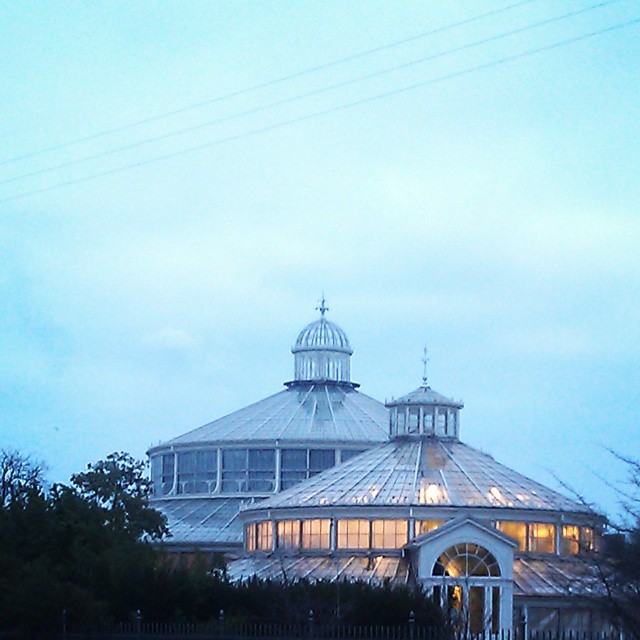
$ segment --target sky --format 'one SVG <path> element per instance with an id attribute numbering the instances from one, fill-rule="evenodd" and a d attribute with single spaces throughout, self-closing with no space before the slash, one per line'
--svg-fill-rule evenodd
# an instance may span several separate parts
<path id="1" fill-rule="evenodd" d="M 0 2 L 0 447 L 18 449 L 46 462 L 50 481 L 64 481 L 87 464 L 120 449 L 142 458 L 149 447 L 279 391 L 293 373 L 292 345 L 299 331 L 316 317 L 318 300 L 324 290 L 330 310 L 326 316 L 344 328 L 353 346 L 352 375 L 366 393 L 382 401 L 420 386 L 423 345 L 429 345 L 429 384 L 443 394 L 463 399 L 461 438 L 521 472 L 555 488 L 567 486 L 611 515 L 626 470 L 607 449 L 640 458 L 640 232 L 640 23 L 560 46 L 555 44 L 640 18 L 637 2 L 476 0 L 287 2 Z"/>

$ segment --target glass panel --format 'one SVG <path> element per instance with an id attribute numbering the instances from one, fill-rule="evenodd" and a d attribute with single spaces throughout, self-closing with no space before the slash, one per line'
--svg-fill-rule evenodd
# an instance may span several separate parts
<path id="1" fill-rule="evenodd" d="M 407 543 L 408 528 L 408 524 L 407 520 L 372 520 L 372 548 L 379 549 L 399 549 Z"/>
<path id="2" fill-rule="evenodd" d="M 174 454 L 163 454 L 152 458 L 152 474 L 154 493 L 159 496 L 166 495 L 171 492 L 174 482 Z"/>
<path id="3" fill-rule="evenodd" d="M 309 452 L 309 477 L 316 474 L 335 465 L 335 451 L 331 449 L 326 450 L 324 449 L 311 449 Z"/>
<path id="4" fill-rule="evenodd" d="M 472 586 L 469 590 L 469 629 L 471 633 L 476 634 L 482 633 L 484 629 L 485 591 L 485 587 Z"/>
<path id="5" fill-rule="evenodd" d="M 337 546 L 341 549 L 369 549 L 369 529 L 370 525 L 369 520 L 359 519 L 350 519 L 348 520 L 338 520 L 337 537 Z"/>
<path id="6" fill-rule="evenodd" d="M 290 487 L 307 478 L 307 449 L 283 449 L 281 452 L 281 489 L 285 489 Z"/>
<path id="7" fill-rule="evenodd" d="M 419 420 L 419 407 L 411 407 L 409 410 L 409 414 L 408 433 L 414 433 L 418 432 Z"/>
<path id="8" fill-rule="evenodd" d="M 446 409 L 440 409 L 437 415 L 437 426 L 436 431 L 438 435 L 444 435 L 446 426 Z"/>
<path id="9" fill-rule="evenodd" d="M 531 523 L 529 526 L 529 550 L 533 552 L 551 553 L 555 553 L 555 525 L 544 523 Z"/>
<path id="10" fill-rule="evenodd" d="M 470 543 L 460 543 L 448 549 L 440 555 L 433 568 L 432 575 L 437 576 L 464 577 L 468 576 L 487 577 L 499 577 L 501 573 L 496 559 L 488 550 L 476 544 Z"/>
<path id="11" fill-rule="evenodd" d="M 444 521 L 440 520 L 415 520 L 415 537 L 422 535 L 437 528 L 442 525 Z"/>
<path id="12" fill-rule="evenodd" d="M 300 520 L 292 520 L 290 521 L 281 521 L 277 522 L 277 549 L 295 549 L 300 547 Z"/>
<path id="13" fill-rule="evenodd" d="M 250 449 L 248 452 L 248 487 L 249 491 L 264 492 L 273 492 L 275 489 L 275 449 Z"/>
<path id="14" fill-rule="evenodd" d="M 264 551 L 272 551 L 273 545 L 273 529 L 271 521 L 257 523 L 257 548 Z"/>
<path id="15" fill-rule="evenodd" d="M 331 545 L 330 538 L 330 529 L 331 521 L 328 519 L 315 519 L 313 520 L 306 520 L 302 521 L 302 548 L 307 549 L 329 549 Z"/>
<path id="16" fill-rule="evenodd" d="M 345 462 L 357 455 L 364 452 L 365 450 L 360 449 L 356 450 L 347 449 L 343 449 L 341 452 L 341 462 Z"/>
<path id="17" fill-rule="evenodd" d="M 582 545 L 582 550 L 587 551 L 595 551 L 595 539 L 594 530 L 589 527 L 584 527 L 581 529 L 582 539 L 581 543 Z"/>
<path id="18" fill-rule="evenodd" d="M 402 435 L 406 433 L 405 418 L 405 409 L 402 407 L 400 407 L 395 409 L 396 414 L 397 418 L 397 431 L 398 435 Z"/>
<path id="19" fill-rule="evenodd" d="M 506 535 L 514 539 L 518 542 L 518 550 L 522 551 L 526 551 L 527 535 L 527 527 L 526 523 L 505 521 L 500 521 L 495 524 L 497 529 Z"/>
<path id="20" fill-rule="evenodd" d="M 500 587 L 492 587 L 491 590 L 492 597 L 491 618 L 491 632 L 495 634 L 499 633 L 500 629 Z"/>
<path id="21" fill-rule="evenodd" d="M 432 407 L 423 407 L 423 429 L 425 433 L 432 433 L 434 429 L 434 411 Z"/>
<path id="22" fill-rule="evenodd" d="M 257 531 L 255 522 L 250 524 L 246 525 L 245 530 L 245 547 L 247 551 L 256 551 L 256 537 Z"/>
<path id="23" fill-rule="evenodd" d="M 561 552 L 564 555 L 568 555 L 577 554 L 579 551 L 579 527 L 575 525 L 562 525 Z"/>
<path id="24" fill-rule="evenodd" d="M 246 492 L 248 489 L 247 476 L 247 449 L 227 449 L 222 451 L 222 492 Z"/>

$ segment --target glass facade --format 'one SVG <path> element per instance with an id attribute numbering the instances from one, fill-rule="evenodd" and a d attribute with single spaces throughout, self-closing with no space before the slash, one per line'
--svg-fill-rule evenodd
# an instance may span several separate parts
<path id="1" fill-rule="evenodd" d="M 540 523 L 529 523 L 529 551 L 534 552 L 551 553 L 555 553 L 555 536 L 556 528 L 554 524 Z"/>
<path id="2" fill-rule="evenodd" d="M 562 525 L 561 548 L 561 553 L 564 555 L 578 554 L 580 549 L 580 544 L 579 527 L 575 525 Z"/>
<path id="3" fill-rule="evenodd" d="M 175 474 L 175 454 L 163 454 L 152 458 L 152 479 L 155 496 L 163 496 L 169 494 L 173 489 Z"/>
<path id="4" fill-rule="evenodd" d="M 496 524 L 496 528 L 503 533 L 511 538 L 515 539 L 518 543 L 518 551 L 527 551 L 527 523 L 508 521 L 498 521 Z"/>
<path id="5" fill-rule="evenodd" d="M 267 493 L 275 491 L 275 449 L 227 449 L 222 451 L 222 484 L 221 489 L 223 493 L 262 492 Z"/>
<path id="6" fill-rule="evenodd" d="M 266 551 L 271 551 L 273 548 L 273 525 L 271 521 L 266 521 L 257 523 L 256 540 L 256 545 L 259 550 Z"/>
<path id="7" fill-rule="evenodd" d="M 286 520 L 277 522 L 277 543 L 276 545 L 278 549 L 296 549 L 300 547 L 300 535 L 301 525 L 300 520 Z"/>

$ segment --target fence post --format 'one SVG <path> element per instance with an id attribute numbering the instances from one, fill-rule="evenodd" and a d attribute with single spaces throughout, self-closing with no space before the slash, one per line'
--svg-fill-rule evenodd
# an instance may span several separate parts
<path id="1" fill-rule="evenodd" d="M 411 610 L 409 614 L 409 640 L 415 640 L 415 614 L 413 610 Z"/>
<path id="2" fill-rule="evenodd" d="M 139 639 L 141 637 L 142 629 L 142 615 L 140 609 L 137 609 L 135 613 L 135 618 L 136 634 Z"/>
<path id="3" fill-rule="evenodd" d="M 66 608 L 63 608 L 62 615 L 62 636 L 63 640 L 66 640 L 67 636 L 67 612 Z"/>
<path id="4" fill-rule="evenodd" d="M 312 609 L 310 609 L 308 615 L 308 634 L 309 640 L 313 639 L 314 631 L 314 614 Z"/>
<path id="5" fill-rule="evenodd" d="M 218 628 L 219 632 L 219 636 L 221 639 L 224 635 L 225 627 L 225 613 L 223 609 L 221 609 L 219 613 L 219 623 Z"/>

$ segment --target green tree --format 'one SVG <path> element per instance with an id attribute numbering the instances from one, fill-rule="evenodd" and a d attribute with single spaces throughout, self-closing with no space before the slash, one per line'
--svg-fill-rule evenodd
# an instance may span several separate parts
<path id="1" fill-rule="evenodd" d="M 96 505 L 104 511 L 106 522 L 114 529 L 121 528 L 138 538 L 144 536 L 152 540 L 159 540 L 169 533 L 165 517 L 149 505 L 152 489 L 151 481 L 146 477 L 146 463 L 138 461 L 125 452 L 114 452 L 105 459 L 88 465 L 86 471 L 72 475 L 71 484 L 80 497 L 88 502 Z"/>

